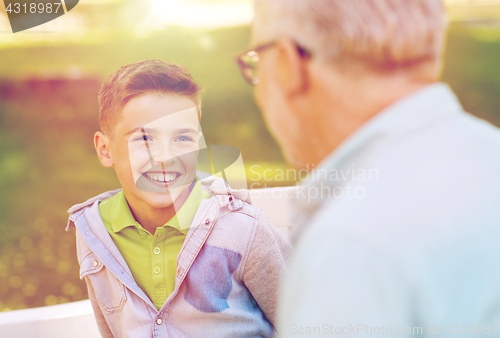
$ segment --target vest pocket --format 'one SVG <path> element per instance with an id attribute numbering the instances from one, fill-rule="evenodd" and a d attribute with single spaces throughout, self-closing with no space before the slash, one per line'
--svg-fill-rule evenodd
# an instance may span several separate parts
<path id="1" fill-rule="evenodd" d="M 83 279 L 87 277 L 90 281 L 95 293 L 95 295 L 102 309 L 108 313 L 111 313 L 122 310 L 126 302 L 127 298 L 125 291 L 125 286 L 102 264 L 101 260 L 97 258 L 94 253 L 91 253 L 85 257 L 84 257 L 80 265 L 80 278 Z"/>

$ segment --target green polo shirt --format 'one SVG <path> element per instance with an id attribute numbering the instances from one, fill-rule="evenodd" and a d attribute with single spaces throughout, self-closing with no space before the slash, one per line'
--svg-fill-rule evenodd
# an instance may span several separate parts
<path id="1" fill-rule="evenodd" d="M 144 229 L 134 218 L 129 207 L 123 191 L 99 203 L 99 212 L 105 227 L 128 265 L 137 284 L 151 300 L 155 306 L 159 310 L 175 287 L 175 279 L 177 258 L 189 228 L 202 200 L 210 198 L 210 194 L 201 188 L 199 179 L 184 204 L 173 218 L 166 223 L 163 227 L 157 228 L 154 235 Z M 182 227 L 178 224 L 180 219 Z"/>

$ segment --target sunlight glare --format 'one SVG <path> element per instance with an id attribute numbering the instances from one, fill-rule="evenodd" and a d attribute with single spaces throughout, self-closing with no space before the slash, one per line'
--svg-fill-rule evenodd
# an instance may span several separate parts
<path id="1" fill-rule="evenodd" d="M 170 25 L 176 25 L 188 27 L 203 28 L 211 28 L 226 27 L 247 24 L 251 22 L 253 17 L 253 10 L 252 1 L 210 2 L 212 3 L 184 0 L 151 0 L 152 6 L 150 14 L 146 19 L 144 23 L 144 28 L 151 30 L 161 29 Z"/>

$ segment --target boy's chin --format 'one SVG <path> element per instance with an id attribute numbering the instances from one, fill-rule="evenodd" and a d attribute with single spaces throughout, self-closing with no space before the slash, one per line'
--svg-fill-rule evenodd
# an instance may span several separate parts
<path id="1" fill-rule="evenodd" d="M 172 196 L 168 193 L 142 193 L 146 195 L 144 199 L 147 203 L 149 205 L 152 207 L 157 208 L 167 208 L 172 206 L 173 202 Z"/>

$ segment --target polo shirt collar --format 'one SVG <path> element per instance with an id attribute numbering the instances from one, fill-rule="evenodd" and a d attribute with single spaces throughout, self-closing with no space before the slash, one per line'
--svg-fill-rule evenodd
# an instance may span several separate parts
<path id="1" fill-rule="evenodd" d="M 123 190 L 118 193 L 114 202 L 110 207 L 111 215 L 110 219 L 113 232 L 117 233 L 125 228 L 130 226 L 134 226 L 139 229 L 143 228 L 135 219 L 131 211 L 127 201 L 124 194 Z"/>

